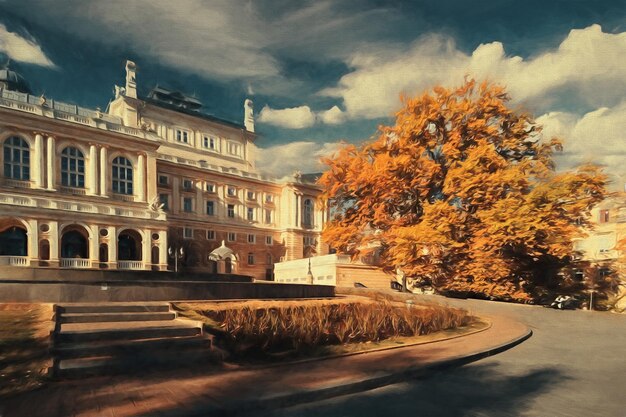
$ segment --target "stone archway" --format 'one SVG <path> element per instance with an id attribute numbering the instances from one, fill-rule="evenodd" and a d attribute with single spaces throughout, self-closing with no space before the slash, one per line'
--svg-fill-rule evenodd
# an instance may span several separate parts
<path id="1" fill-rule="evenodd" d="M 61 242 L 61 258 L 68 259 L 89 259 L 88 232 L 81 226 L 73 225 L 65 228 L 62 233 Z"/>
<path id="2" fill-rule="evenodd" d="M 130 229 L 125 229 L 119 233 L 117 246 L 118 254 L 117 261 L 138 261 L 142 260 L 142 237 L 137 231 Z"/>
<path id="3" fill-rule="evenodd" d="M 0 225 L 0 256 L 28 256 L 28 234 L 26 228 L 17 222 L 13 224 L 7 225 L 3 227 Z"/>

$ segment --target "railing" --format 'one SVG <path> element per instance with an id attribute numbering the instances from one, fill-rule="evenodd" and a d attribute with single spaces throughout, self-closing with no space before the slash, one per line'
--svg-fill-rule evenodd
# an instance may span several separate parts
<path id="1" fill-rule="evenodd" d="M 1 184 L 5 186 L 11 187 L 24 188 L 31 188 L 31 182 L 29 181 L 21 180 L 17 180 L 8 178 L 4 178 L 1 180 Z"/>
<path id="2" fill-rule="evenodd" d="M 77 195 L 86 195 L 86 189 L 84 188 L 70 187 L 66 186 L 62 186 L 58 189 L 62 192 Z"/>
<path id="3" fill-rule="evenodd" d="M 28 257 L 24 256 L 0 256 L 0 265 L 21 266 L 28 266 L 29 262 Z"/>
<path id="4" fill-rule="evenodd" d="M 145 269 L 144 263 L 142 261 L 128 260 L 118 260 L 117 263 L 117 269 L 132 270 L 141 270 Z"/>
<path id="5" fill-rule="evenodd" d="M 111 196 L 114 199 L 127 202 L 133 202 L 135 201 L 135 197 L 133 195 L 121 194 L 116 193 L 112 193 Z"/>
<path id="6" fill-rule="evenodd" d="M 13 194 L 5 193 L 0 192 L 0 205 L 5 204 L 16 206 L 44 208 L 49 209 L 76 212 L 97 213 L 106 215 L 130 217 L 144 219 L 166 220 L 163 212 L 154 211 L 149 209 L 135 208 L 131 209 L 115 207 L 110 205 L 85 202 L 78 203 L 53 199 L 31 197 L 17 196 Z"/>
<path id="7" fill-rule="evenodd" d="M 63 268 L 91 268 L 90 259 L 71 258 L 61 258 L 60 261 L 60 266 Z"/>

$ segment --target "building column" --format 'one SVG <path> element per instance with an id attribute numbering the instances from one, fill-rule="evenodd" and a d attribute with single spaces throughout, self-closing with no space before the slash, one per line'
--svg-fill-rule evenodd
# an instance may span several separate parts
<path id="1" fill-rule="evenodd" d="M 96 145 L 91 144 L 89 150 L 89 168 L 88 189 L 87 191 L 89 195 L 97 195 L 97 185 L 98 181 L 97 174 L 97 154 Z"/>
<path id="2" fill-rule="evenodd" d="M 159 249 L 159 270 L 167 271 L 168 267 L 167 239 L 167 231 L 159 231 L 159 241 L 158 245 Z"/>
<path id="3" fill-rule="evenodd" d="M 172 176 L 172 195 L 171 210 L 173 214 L 179 214 L 181 205 L 180 198 L 180 180 L 178 176 Z"/>
<path id="4" fill-rule="evenodd" d="M 50 256 L 49 265 L 52 266 L 59 266 L 59 245 L 61 237 L 59 234 L 58 225 L 59 224 L 55 221 L 48 222 L 50 228 L 48 233 L 49 233 Z"/>
<path id="5" fill-rule="evenodd" d="M 297 193 L 295 195 L 295 218 L 294 227 L 300 227 L 300 213 L 301 199 L 301 195 Z"/>
<path id="6" fill-rule="evenodd" d="M 216 218 L 221 219 L 226 217 L 225 192 L 225 187 L 221 184 L 216 184 L 217 198 L 216 205 L 215 210 L 216 208 Z"/>
<path id="7" fill-rule="evenodd" d="M 117 230 L 115 226 L 108 226 L 108 264 L 110 269 L 117 269 Z"/>
<path id="8" fill-rule="evenodd" d="M 100 150 L 100 196 L 107 197 L 107 186 L 108 166 L 107 147 L 101 147 Z"/>
<path id="9" fill-rule="evenodd" d="M 201 215 L 205 214 L 206 208 L 206 204 L 204 203 L 203 192 L 202 185 L 203 187 L 203 182 L 199 180 L 197 180 L 196 182 L 195 180 L 196 192 L 196 213 L 197 215 Z"/>
<path id="10" fill-rule="evenodd" d="M 142 153 L 138 157 L 137 174 L 135 179 L 136 185 L 136 190 L 137 194 L 136 195 L 139 201 L 145 201 L 145 157 Z"/>
<path id="11" fill-rule="evenodd" d="M 27 235 L 28 254 L 29 264 L 32 266 L 38 265 L 39 257 L 39 238 L 38 221 L 35 219 L 29 219 L 28 222 L 30 231 Z"/>
<path id="12" fill-rule="evenodd" d="M 93 267 L 99 265 L 99 227 L 96 225 L 89 225 L 90 235 L 88 244 L 89 246 L 89 253 L 90 267 Z"/>
<path id="13" fill-rule="evenodd" d="M 47 139 L 47 185 L 47 189 L 51 191 L 55 191 L 56 177 L 56 156 L 55 141 L 54 137 L 50 136 Z"/>
<path id="14" fill-rule="evenodd" d="M 142 238 L 141 247 L 141 260 L 144 265 L 144 269 L 151 270 L 151 246 L 152 248 L 151 239 L 151 234 L 150 230 L 146 229 L 137 230 Z"/>
<path id="15" fill-rule="evenodd" d="M 33 170 L 33 174 L 34 184 L 36 188 L 43 188 L 44 184 L 44 172 L 45 168 L 43 156 L 44 155 L 43 146 L 43 137 L 41 133 L 36 133 L 35 138 L 34 155 L 32 162 Z"/>

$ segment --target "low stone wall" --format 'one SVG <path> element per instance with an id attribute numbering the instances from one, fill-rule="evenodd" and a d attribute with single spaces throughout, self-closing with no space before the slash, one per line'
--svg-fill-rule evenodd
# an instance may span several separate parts
<path id="1" fill-rule="evenodd" d="M 5 281 L 0 280 L 0 302 L 44 302 L 48 303 L 65 302 L 156 301 L 233 299 L 264 299 L 333 297 L 335 288 L 330 286 L 287 284 L 256 282 L 208 282 L 186 281 L 143 281 L 85 282 L 77 282 Z"/>
<path id="2" fill-rule="evenodd" d="M 148 281 L 179 281 L 224 282 L 252 282 L 254 278 L 244 275 L 195 272 L 183 272 L 134 270 L 79 269 L 15 267 L 0 267 L 0 281 L 21 282 L 27 281 L 46 282 L 78 282 L 83 283 L 96 282 L 94 283 L 121 281 L 127 282 Z"/>

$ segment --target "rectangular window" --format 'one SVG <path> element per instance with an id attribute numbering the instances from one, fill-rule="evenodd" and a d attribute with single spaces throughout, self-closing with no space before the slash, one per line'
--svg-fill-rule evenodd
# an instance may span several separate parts
<path id="1" fill-rule="evenodd" d="M 240 156 L 241 145 L 237 143 L 233 142 L 229 142 L 228 145 L 228 152 L 230 155 L 239 156 Z"/>
<path id="2" fill-rule="evenodd" d="M 162 186 L 167 186 L 169 183 L 169 177 L 165 175 L 159 175 L 158 180 L 159 185 Z"/>
<path id="3" fill-rule="evenodd" d="M 248 200 L 256 200 L 256 193 L 253 191 L 248 190 L 246 195 Z"/>
<path id="4" fill-rule="evenodd" d="M 609 222 L 609 210 L 600 210 L 600 217 L 599 222 L 601 223 L 605 223 Z"/>
<path id="5" fill-rule="evenodd" d="M 303 242 L 304 246 L 315 246 L 316 242 L 315 243 L 315 238 L 311 236 L 304 236 L 303 238 Z"/>
<path id="6" fill-rule="evenodd" d="M 247 210 L 246 216 L 248 221 L 254 221 L 254 208 L 248 207 Z"/>
<path id="7" fill-rule="evenodd" d="M 236 233 L 232 232 L 228 232 L 227 239 L 228 241 L 232 242 L 236 241 Z"/>
<path id="8" fill-rule="evenodd" d="M 184 230 L 183 235 L 185 239 L 189 239 L 193 238 L 193 229 L 191 228 L 184 228 Z"/>
<path id="9" fill-rule="evenodd" d="M 176 132 L 176 140 L 179 142 L 184 143 L 188 143 L 189 137 L 189 135 L 187 131 L 179 129 L 177 129 Z"/>
<path id="10" fill-rule="evenodd" d="M 214 193 L 216 192 L 216 188 L 215 184 L 211 183 L 206 183 L 206 192 L 210 193 Z"/>
<path id="11" fill-rule="evenodd" d="M 228 187 L 227 188 L 227 196 L 232 197 L 236 197 L 237 195 L 237 191 L 236 187 L 230 186 Z"/>
<path id="12" fill-rule="evenodd" d="M 265 197 L 265 202 L 268 203 L 272 203 L 273 201 L 273 195 L 271 194 L 266 194 Z"/>
<path id="13" fill-rule="evenodd" d="M 210 216 L 216 215 L 215 214 L 215 202 L 213 201 L 207 201 L 206 204 L 206 214 Z"/>
<path id="14" fill-rule="evenodd" d="M 235 216 L 235 206 L 232 204 L 228 204 L 227 207 L 227 216 L 230 218 L 234 218 Z"/>
<path id="15" fill-rule="evenodd" d="M 255 258 L 253 253 L 248 253 L 248 265 L 254 265 L 255 263 Z"/>
<path id="16" fill-rule="evenodd" d="M 193 181 L 189 179 L 183 179 L 183 188 L 188 191 L 193 189 Z"/>
<path id="17" fill-rule="evenodd" d="M 215 231 L 213 230 L 207 230 L 206 235 L 207 240 L 215 240 Z"/>
<path id="18" fill-rule="evenodd" d="M 272 222 L 272 211 L 268 209 L 265 209 L 265 223 L 267 224 L 271 224 Z"/>
<path id="19" fill-rule="evenodd" d="M 193 199 L 189 197 L 185 197 L 183 200 L 183 211 L 188 213 L 193 211 Z"/>
<path id="20" fill-rule="evenodd" d="M 166 211 L 170 210 L 169 209 L 169 195 L 167 194 L 159 194 L 159 201 L 162 206 L 162 209 Z"/>
<path id="21" fill-rule="evenodd" d="M 273 237 L 271 236 L 266 236 L 265 241 L 266 245 L 272 245 L 273 243 Z"/>
<path id="22" fill-rule="evenodd" d="M 273 264 L 273 258 L 271 254 L 267 254 L 266 257 L 266 264 L 270 265 Z"/>
<path id="23" fill-rule="evenodd" d="M 211 150 L 216 150 L 216 137 L 204 136 L 203 140 L 203 147 Z"/>
<path id="24" fill-rule="evenodd" d="M 248 243 L 253 244 L 257 243 L 256 242 L 256 235 L 252 234 L 248 234 L 247 239 Z"/>

